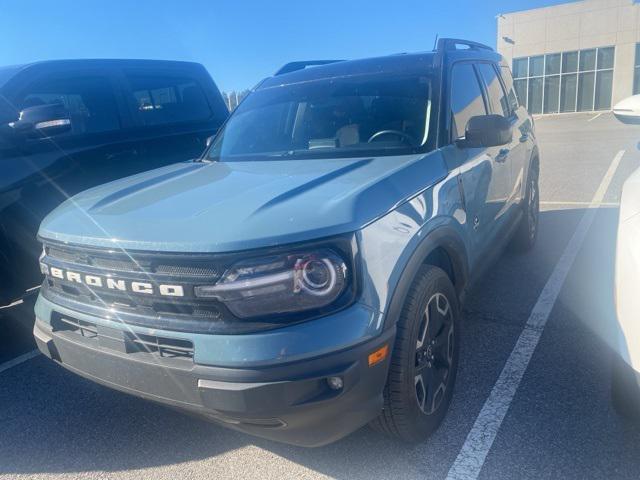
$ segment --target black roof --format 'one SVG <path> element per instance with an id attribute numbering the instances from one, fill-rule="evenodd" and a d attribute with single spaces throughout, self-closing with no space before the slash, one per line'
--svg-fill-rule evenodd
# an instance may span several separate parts
<path id="1" fill-rule="evenodd" d="M 400 72 L 411 74 L 422 72 L 433 67 L 434 54 L 431 52 L 415 54 L 402 54 L 364 59 L 342 61 L 305 68 L 267 78 L 259 87 L 262 88 L 327 78 L 364 74 L 395 73 Z"/>
<path id="2" fill-rule="evenodd" d="M 156 66 L 160 64 L 165 64 L 169 66 L 174 65 L 201 65 L 195 62 L 171 60 L 128 59 L 57 59 L 55 60 L 46 60 L 26 63 L 18 65 L 4 66 L 0 67 L 0 69 L 23 69 L 36 66 L 44 66 L 48 65 L 53 66 L 109 66 L 115 65 L 136 66 L 146 64 Z"/>
<path id="3" fill-rule="evenodd" d="M 293 62 L 282 67 L 275 75 L 264 80 L 257 88 L 264 88 L 334 77 L 386 73 L 420 74 L 440 67 L 443 55 L 450 61 L 461 59 L 482 59 L 498 62 L 502 60 L 501 56 L 488 47 L 474 42 L 452 39 L 441 39 L 438 43 L 438 49 L 432 52 L 406 53 L 354 60 L 308 61 Z M 456 49 L 455 45 L 462 45 L 469 44 L 472 48 Z M 293 65 L 294 70 L 288 68 Z M 313 68 L 305 68 L 306 65 Z"/>
<path id="4" fill-rule="evenodd" d="M 58 71 L 70 68 L 98 68 L 102 67 L 107 68 L 116 66 L 120 67 L 141 68 L 148 67 L 161 68 L 163 67 L 169 69 L 173 68 L 207 71 L 200 63 L 168 60 L 148 60 L 126 59 L 74 59 L 68 60 L 62 59 L 60 60 L 49 60 L 27 63 L 20 65 L 4 66 L 0 67 L 0 88 L 13 88 L 14 85 L 19 85 L 23 74 L 29 75 L 33 71 Z"/>
<path id="5" fill-rule="evenodd" d="M 132 67 L 140 67 L 151 66 L 155 67 L 164 66 L 168 68 L 174 67 L 203 69 L 204 67 L 198 63 L 181 61 L 167 60 L 149 60 L 127 59 L 61 59 L 59 60 L 51 60 L 39 61 L 18 65 L 4 66 L 0 66 L 0 77 L 5 81 L 0 84 L 5 83 L 12 77 L 20 73 L 33 69 L 61 69 L 83 67 L 94 68 L 115 66 Z"/>

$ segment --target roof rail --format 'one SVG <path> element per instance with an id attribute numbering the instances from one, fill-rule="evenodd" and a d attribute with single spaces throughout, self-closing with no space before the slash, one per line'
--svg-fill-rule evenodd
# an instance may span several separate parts
<path id="1" fill-rule="evenodd" d="M 477 42 L 467 40 L 451 38 L 440 38 L 437 42 L 436 52 L 441 53 L 453 50 L 458 50 L 457 46 L 460 45 L 465 46 L 469 49 L 474 50 L 484 50 L 493 51 L 493 48 L 487 45 Z"/>
<path id="2" fill-rule="evenodd" d="M 291 62 L 286 64 L 277 71 L 273 76 L 276 76 L 304 69 L 310 66 L 317 66 L 340 62 L 344 60 L 311 60 L 307 61 L 301 61 Z"/>

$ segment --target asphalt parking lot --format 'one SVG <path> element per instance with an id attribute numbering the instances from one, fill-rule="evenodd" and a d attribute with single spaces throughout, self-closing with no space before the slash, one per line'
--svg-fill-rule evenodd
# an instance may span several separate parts
<path id="1" fill-rule="evenodd" d="M 506 253 L 468 298 L 464 310 L 462 357 L 454 399 L 444 424 L 432 438 L 416 447 L 403 445 L 365 428 L 332 445 L 317 449 L 302 449 L 245 436 L 102 387 L 68 373 L 40 355 L 15 365 L 12 360 L 34 349 L 26 332 L 30 318 L 29 308 L 16 311 L 13 319 L 0 320 L 0 478 L 278 478 L 479 478 L 483 479 L 568 478 L 640 478 L 640 429 L 614 414 L 610 402 L 611 343 L 615 325 L 613 298 L 613 264 L 618 203 L 623 182 L 640 164 L 640 127 L 621 126 L 609 115 L 578 114 L 537 119 L 536 125 L 541 147 L 541 214 L 540 235 L 535 250 L 525 255 Z M 544 312 L 544 322 L 531 323 Z"/>

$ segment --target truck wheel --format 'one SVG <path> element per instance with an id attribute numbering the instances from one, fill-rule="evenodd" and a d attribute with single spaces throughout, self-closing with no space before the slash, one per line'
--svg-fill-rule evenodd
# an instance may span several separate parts
<path id="1" fill-rule="evenodd" d="M 539 193 L 538 182 L 539 174 L 538 167 L 532 164 L 527 185 L 525 198 L 523 215 L 520 223 L 512 241 L 513 250 L 521 252 L 526 252 L 533 248 L 537 238 L 539 219 Z"/>
<path id="2" fill-rule="evenodd" d="M 419 271 L 409 292 L 397 326 L 397 333 L 388 377 L 384 392 L 384 406 L 380 416 L 372 422 L 372 428 L 408 442 L 417 442 L 425 439 L 438 428 L 446 413 L 451 400 L 457 371 L 460 341 L 459 312 L 456 293 L 451 281 L 444 271 L 434 266 L 424 265 Z"/>
<path id="3" fill-rule="evenodd" d="M 640 389 L 636 375 L 632 368 L 628 365 L 616 354 L 613 362 L 612 383 L 611 395 L 614 408 L 618 414 L 637 423 L 640 423 Z"/>

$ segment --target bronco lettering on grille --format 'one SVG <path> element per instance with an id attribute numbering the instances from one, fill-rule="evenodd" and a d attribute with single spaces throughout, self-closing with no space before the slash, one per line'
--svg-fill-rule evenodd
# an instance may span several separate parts
<path id="1" fill-rule="evenodd" d="M 179 285 L 162 284 L 156 285 L 149 282 L 122 280 L 86 274 L 65 270 L 55 267 L 49 267 L 49 275 L 56 278 L 86 285 L 90 287 L 104 288 L 119 291 L 128 291 L 143 294 L 158 294 L 163 296 L 182 297 L 185 295 L 183 286 Z"/>

